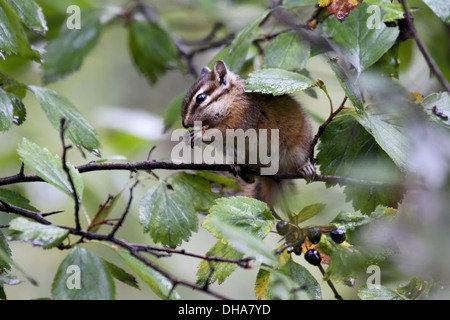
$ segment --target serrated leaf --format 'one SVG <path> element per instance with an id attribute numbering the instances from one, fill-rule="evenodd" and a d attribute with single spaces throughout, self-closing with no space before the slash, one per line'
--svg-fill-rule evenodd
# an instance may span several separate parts
<path id="1" fill-rule="evenodd" d="M 342 22 L 334 19 L 326 19 L 324 26 L 324 33 L 331 39 L 331 43 L 337 51 L 351 63 L 356 69 L 360 73 L 375 63 L 379 59 L 390 49 L 395 42 L 399 33 L 398 27 L 386 27 L 382 22 L 378 28 L 369 28 L 367 24 L 372 14 L 367 11 L 367 4 L 363 2 L 359 5 L 357 9 Z"/>
<path id="2" fill-rule="evenodd" d="M 157 185 L 149 189 L 141 200 L 139 210 L 139 216 L 140 222 L 143 227 L 145 232 L 149 232 L 152 238 L 156 242 L 160 242 L 164 245 L 175 247 L 185 240 L 188 240 L 192 231 L 197 231 L 198 225 L 198 219 L 195 211 L 188 198 L 178 193 L 170 193 L 166 188 L 166 184 L 160 181 Z"/>
<path id="3" fill-rule="evenodd" d="M 196 210 L 201 211 L 207 211 L 216 202 L 214 201 L 222 195 L 211 192 L 211 187 L 209 181 L 199 176 L 182 172 L 171 176 L 169 180 L 171 185 L 175 191 L 185 195 L 190 198 L 190 201 L 193 205 Z"/>
<path id="4" fill-rule="evenodd" d="M 233 263 L 212 261 L 202 260 L 198 266 L 197 277 L 197 283 L 205 283 L 208 279 L 210 284 L 216 281 L 220 284 L 224 282 L 227 277 L 237 268 L 237 264 Z M 219 240 L 210 248 L 206 254 L 206 256 L 212 256 L 230 259 L 240 259 L 244 257 L 244 253 L 238 251 L 224 241 Z"/>
<path id="5" fill-rule="evenodd" d="M 93 153 L 98 153 L 98 149 L 100 148 L 100 144 L 96 137 L 96 133 L 94 129 L 75 107 L 72 103 L 55 91 L 46 88 L 35 86 L 27 86 L 35 95 L 40 105 L 51 123 L 59 132 L 61 123 L 61 118 L 65 118 L 68 124 L 65 134 L 74 144 L 87 150 Z"/>
<path id="6" fill-rule="evenodd" d="M 174 69 L 179 66 L 178 49 L 169 33 L 157 24 L 138 15 L 135 15 L 129 26 L 129 46 L 133 60 L 139 71 L 153 84 L 157 82 L 159 76 L 163 75 L 168 70 Z"/>
<path id="7" fill-rule="evenodd" d="M 11 126 L 13 122 L 13 113 L 14 107 L 12 102 L 7 93 L 1 88 L 0 89 L 0 131 L 4 131 L 8 130 Z"/>
<path id="8" fill-rule="evenodd" d="M 348 72 L 341 64 L 337 59 L 331 59 L 328 61 L 346 95 L 350 100 L 355 108 L 360 112 L 364 112 L 364 108 L 362 94 L 361 90 L 357 84 L 355 80 L 356 78 L 352 75 L 348 73 Z"/>
<path id="9" fill-rule="evenodd" d="M 441 92 L 437 93 L 433 93 L 429 95 L 423 100 L 422 100 L 421 104 L 425 111 L 430 117 L 433 120 L 437 123 L 446 128 L 450 128 L 450 94 L 447 92 Z"/>
<path id="10" fill-rule="evenodd" d="M 43 56 L 44 60 L 43 67 L 43 82 L 48 83 L 53 82 L 66 76 L 78 70 L 81 66 L 84 59 L 92 50 L 98 42 L 102 28 L 98 14 L 94 14 L 87 12 L 82 12 L 82 21 L 80 29 L 63 27 L 59 36 L 50 41 Z"/>
<path id="11" fill-rule="evenodd" d="M 450 24 L 450 4 L 448 1 L 436 0 L 423 0 L 423 1 L 438 17 L 442 19 L 445 23 Z"/>
<path id="12" fill-rule="evenodd" d="M 320 143 L 318 147 L 319 151 L 317 155 L 318 161 L 322 174 L 352 177 L 358 179 L 390 182 L 394 182 L 401 178 L 401 173 L 397 167 L 378 144 L 376 140 L 354 119 L 356 112 L 341 112 L 327 127 L 327 129 L 321 137 Z M 387 189 L 380 187 L 358 186 L 346 185 L 344 191 L 347 196 L 347 201 L 351 200 L 354 208 L 365 214 L 371 214 L 379 204 L 389 207 L 393 206 L 401 199 L 402 195 L 399 190 Z M 326 183 L 328 187 L 334 184 Z"/>
<path id="13" fill-rule="evenodd" d="M 287 287 L 287 292 L 293 294 L 293 298 L 296 298 L 312 300 L 318 300 L 322 299 L 321 286 L 315 278 L 306 268 L 290 259 L 289 259 L 287 263 L 281 267 L 279 271 L 288 277 L 292 281 Z M 270 298 L 273 294 L 274 287 L 273 278 L 268 289 L 268 294 Z"/>
<path id="14" fill-rule="evenodd" d="M 222 221 L 240 228 L 242 231 L 247 232 L 259 238 L 264 238 L 271 229 L 274 223 L 274 220 L 271 212 L 265 203 L 252 198 L 238 196 L 238 197 L 221 198 L 216 200 L 216 205 L 210 208 L 210 213 L 206 218 L 202 226 L 217 236 L 219 235 L 215 226 L 211 221 L 215 216 Z"/>
<path id="15" fill-rule="evenodd" d="M 172 290 L 173 284 L 164 276 L 133 256 L 127 251 L 122 249 L 116 249 L 116 251 L 119 255 L 144 281 L 161 299 L 166 299 L 171 292 L 169 299 L 180 299 L 179 295 L 176 290 Z"/>
<path id="16" fill-rule="evenodd" d="M 277 266 L 279 261 L 272 251 L 264 243 L 261 239 L 239 227 L 236 226 L 222 220 L 216 215 L 208 219 L 208 225 L 215 230 L 217 237 L 224 239 L 234 248 L 238 251 L 248 255 L 268 265 Z"/>
<path id="17" fill-rule="evenodd" d="M 6 0 L 0 0 L 0 57 L 7 55 L 13 55 L 11 54 L 22 56 L 26 58 L 36 60 L 34 61 L 39 61 L 40 57 L 39 53 L 31 48 L 25 31 L 17 14 Z"/>
<path id="18" fill-rule="evenodd" d="M 131 274 L 126 272 L 126 271 L 114 264 L 104 259 L 102 259 L 103 263 L 107 266 L 112 276 L 116 279 L 124 283 L 137 289 L 140 289 L 135 277 Z"/>
<path id="19" fill-rule="evenodd" d="M 324 280 L 343 281 L 344 283 L 351 278 L 356 278 L 357 274 L 366 268 L 370 263 L 357 249 L 357 248 L 345 242 L 337 245 L 327 234 L 323 234 L 317 248 L 321 253 L 330 257 L 330 261 L 324 275 Z"/>
<path id="20" fill-rule="evenodd" d="M 8 3 L 21 19 L 24 24 L 33 31 L 38 33 L 42 35 L 47 31 L 47 24 L 42 10 L 38 4 L 34 1 L 24 0 L 7 0 Z"/>
<path id="21" fill-rule="evenodd" d="M 29 242 L 34 246 L 41 246 L 45 249 L 49 249 L 57 246 L 63 242 L 67 237 L 69 235 L 69 231 L 52 225 L 45 225 L 20 217 L 12 220 L 9 224 L 9 229 L 12 230 L 10 235 L 13 239 L 22 241 Z"/>
<path id="22" fill-rule="evenodd" d="M 286 32 L 278 35 L 270 44 L 266 49 L 263 67 L 266 68 L 277 68 L 292 71 L 299 71 L 304 68 L 305 65 L 310 56 L 310 47 L 309 42 L 303 40 L 297 32 Z"/>
<path id="23" fill-rule="evenodd" d="M 20 125 L 25 121 L 26 117 L 26 109 L 21 99 L 13 94 L 9 94 L 9 96 L 13 105 L 13 117 L 12 122 L 16 125 Z"/>
<path id="24" fill-rule="evenodd" d="M 103 262 L 101 258 L 91 251 L 82 247 L 77 244 L 64 259 L 59 266 L 53 281 L 51 291 L 52 299 L 59 300 L 110 300 L 115 298 L 115 284 L 110 272 Z"/>
<path id="25" fill-rule="evenodd" d="M 385 22 L 398 20 L 404 18 L 404 12 L 401 4 L 399 3 L 392 2 L 389 0 L 365 0 L 364 2 L 370 5 L 381 7 L 385 13 L 383 20 Z"/>
<path id="26" fill-rule="evenodd" d="M 44 180 L 56 187 L 67 194 L 73 197 L 73 192 L 72 187 L 68 179 L 67 174 L 63 169 L 61 157 L 52 155 L 46 148 L 42 149 L 36 144 L 23 137 L 23 142 L 19 144 L 18 153 L 21 159 L 25 164 L 28 167 Z M 84 184 L 81 176 L 75 167 L 69 163 L 67 163 L 78 197 L 81 199 L 84 188 Z"/>
<path id="27" fill-rule="evenodd" d="M 264 69 L 253 72 L 246 81 L 247 83 L 245 90 L 247 92 L 256 92 L 275 95 L 291 94 L 299 90 L 304 90 L 310 88 L 313 84 L 312 80 L 301 74 L 281 69 L 273 68 Z"/>

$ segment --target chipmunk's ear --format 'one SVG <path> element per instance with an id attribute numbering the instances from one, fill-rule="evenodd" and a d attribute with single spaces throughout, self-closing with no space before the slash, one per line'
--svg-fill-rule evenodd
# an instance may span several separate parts
<path id="1" fill-rule="evenodd" d="M 220 60 L 219 60 L 215 62 L 214 67 L 214 72 L 213 70 L 215 80 L 217 80 L 218 81 L 220 85 L 227 86 L 228 84 L 229 79 L 228 74 L 228 70 L 226 65 L 224 61 Z"/>
<path id="2" fill-rule="evenodd" d="M 200 73 L 200 77 L 206 76 L 205 75 L 210 73 L 211 72 L 211 68 L 210 70 L 209 68 L 205 66 L 206 67 L 203 67 Z"/>

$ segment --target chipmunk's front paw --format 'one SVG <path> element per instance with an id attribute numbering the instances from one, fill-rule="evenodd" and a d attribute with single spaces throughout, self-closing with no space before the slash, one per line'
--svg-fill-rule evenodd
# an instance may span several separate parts
<path id="1" fill-rule="evenodd" d="M 297 170 L 298 172 L 302 173 L 307 183 L 309 183 L 313 181 L 316 175 L 316 169 L 314 165 L 310 163 L 307 164 L 301 167 Z"/>

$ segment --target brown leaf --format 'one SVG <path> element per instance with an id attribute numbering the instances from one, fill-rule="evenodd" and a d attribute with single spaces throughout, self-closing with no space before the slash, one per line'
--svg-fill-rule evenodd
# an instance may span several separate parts
<path id="1" fill-rule="evenodd" d="M 364 0 L 319 0 L 318 2 L 319 6 L 323 7 L 327 7 L 327 8 L 330 13 L 334 13 L 335 17 L 339 20 L 341 21 L 345 20 L 351 10 L 353 10 Z"/>

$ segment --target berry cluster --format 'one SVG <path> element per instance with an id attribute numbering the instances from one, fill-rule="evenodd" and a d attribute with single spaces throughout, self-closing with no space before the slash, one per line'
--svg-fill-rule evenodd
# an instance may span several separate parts
<path id="1" fill-rule="evenodd" d="M 301 246 L 305 239 L 305 234 L 304 230 L 293 224 L 286 221 L 279 221 L 276 225 L 277 232 L 281 235 L 286 237 L 286 242 L 289 244 L 293 244 L 293 248 L 291 252 L 297 255 L 301 255 L 302 251 Z M 321 264 L 322 259 L 318 250 L 316 249 L 308 249 L 305 253 L 304 257 L 306 261 L 313 265 L 317 266 Z M 319 243 L 323 232 L 319 227 L 311 227 L 306 230 L 306 236 L 310 242 L 314 245 Z M 339 244 L 345 241 L 346 238 L 345 233 L 342 229 L 334 228 L 329 231 L 324 231 L 329 233 L 330 237 L 335 243 Z"/>

